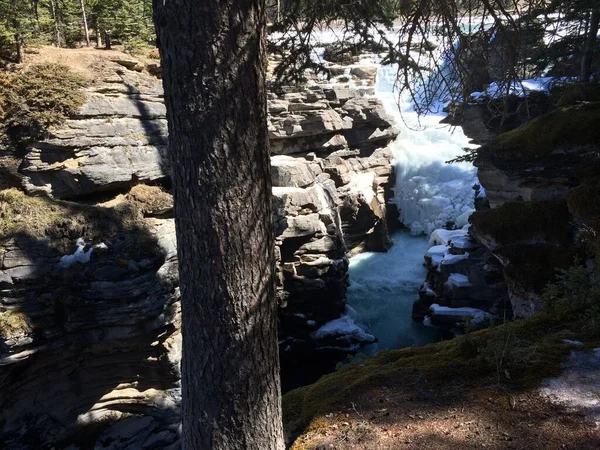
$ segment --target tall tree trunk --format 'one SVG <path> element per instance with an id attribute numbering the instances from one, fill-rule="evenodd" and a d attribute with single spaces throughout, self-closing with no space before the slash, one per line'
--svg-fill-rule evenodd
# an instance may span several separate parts
<path id="1" fill-rule="evenodd" d="M 84 0 L 80 0 L 81 11 L 82 13 L 82 17 L 85 33 L 86 40 L 86 44 L 89 48 L 90 44 L 90 40 L 89 31 L 87 20 L 85 6 L 85 2 Z"/>
<path id="2" fill-rule="evenodd" d="M 56 46 L 60 48 L 61 46 L 61 41 L 60 30 L 58 22 L 56 7 L 55 0 L 50 0 L 51 9 L 55 28 L 56 38 Z"/>
<path id="3" fill-rule="evenodd" d="M 280 450 L 284 448 L 282 433 L 278 352 L 276 338 L 276 303 L 274 293 L 274 250 L 265 91 L 265 40 L 266 10 L 264 0 L 154 0 L 155 22 L 161 58 L 169 127 L 170 155 L 175 205 L 182 307 L 183 350 L 182 359 L 182 437 L 184 449 L 210 450 Z"/>
<path id="4" fill-rule="evenodd" d="M 101 35 L 100 22 L 97 16 L 95 19 L 95 24 L 96 42 L 96 46 L 97 48 L 101 48 L 102 44 L 102 39 Z"/>
<path id="5" fill-rule="evenodd" d="M 580 77 L 582 82 L 587 82 L 590 80 L 592 69 L 593 55 L 596 45 L 600 22 L 600 10 L 593 10 L 591 14 L 587 35 L 586 44 L 581 63 L 581 72 Z"/>
<path id="6" fill-rule="evenodd" d="M 16 50 L 16 55 L 17 63 L 20 63 L 19 64 L 24 62 L 24 39 L 22 33 L 19 31 L 17 31 L 14 36 L 15 40 Z"/>

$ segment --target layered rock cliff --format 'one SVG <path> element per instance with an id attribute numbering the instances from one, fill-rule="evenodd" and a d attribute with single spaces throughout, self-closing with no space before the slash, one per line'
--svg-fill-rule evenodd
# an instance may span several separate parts
<path id="1" fill-rule="evenodd" d="M 492 209 L 479 211 L 471 216 L 470 236 L 494 257 L 495 265 L 500 267 L 512 308 L 515 317 L 529 317 L 542 309 L 542 295 L 546 285 L 555 279 L 556 270 L 570 267 L 577 259 L 582 263 L 588 256 L 585 250 L 586 229 L 596 225 L 590 193 L 594 191 L 594 181 L 600 172 L 600 154 L 598 129 L 595 125 L 598 117 L 599 103 L 585 102 L 563 107 L 557 107 L 549 113 L 535 118 L 519 127 L 491 138 L 478 152 L 475 164 L 478 168 L 478 176 Z"/>
<path id="2" fill-rule="evenodd" d="M 174 220 L 149 217 L 169 209 L 169 196 L 157 188 L 138 186 L 127 195 L 114 200 L 110 206 L 95 206 L 29 197 L 14 189 L 1 191 L 2 219 L 2 249 L 0 333 L 0 387 L 5 394 L 0 401 L 1 444 L 3 448 L 166 448 L 178 440 L 179 414 L 179 390 L 180 326 Z"/>
<path id="3" fill-rule="evenodd" d="M 18 167 L 23 190 L 11 189 L 0 192 L 2 266 L 0 272 L 0 386 L 6 394 L 0 402 L 1 443 L 7 448 L 167 448 L 178 447 L 180 330 L 176 251 L 169 181 L 167 128 L 160 81 L 118 62 L 103 60 L 97 72 L 102 74 L 86 91 L 87 100 L 80 112 L 62 125 L 51 129 L 46 140 L 30 144 Z M 391 245 L 386 224 L 386 210 L 393 183 L 391 153 L 384 147 L 397 134 L 381 103 L 368 95 L 370 90 L 317 84 L 270 93 L 269 108 L 277 262 L 277 296 L 280 306 L 280 342 L 283 361 L 337 349 L 344 352 L 357 342 L 340 335 L 319 339 L 315 331 L 344 312 L 349 252 L 367 250 L 384 251 Z"/>

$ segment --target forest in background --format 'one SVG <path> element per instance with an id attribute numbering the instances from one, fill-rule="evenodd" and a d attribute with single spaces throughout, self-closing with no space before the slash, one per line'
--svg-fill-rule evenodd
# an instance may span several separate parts
<path id="1" fill-rule="evenodd" d="M 314 2 L 303 0 L 268 0 L 268 13 L 270 40 L 269 53 L 280 56 L 274 75 L 283 85 L 302 82 L 305 69 L 327 71 L 314 55 L 315 36 L 325 29 L 333 32 L 340 38 L 335 51 L 339 53 L 356 53 L 369 49 L 387 55 L 383 63 L 399 63 L 399 84 L 410 92 L 420 112 L 427 112 L 438 98 L 464 102 L 472 92 L 482 90 L 488 83 L 497 82 L 499 91 L 507 96 L 520 80 L 537 77 L 572 77 L 584 82 L 593 80 L 600 67 L 598 36 L 600 8 L 596 0 L 534 0 L 525 2 L 516 0 L 398 0 L 346 2 L 342 0 L 319 1 L 319 8 L 314 8 Z M 120 44 L 125 52 L 134 53 L 156 47 L 155 33 L 152 21 L 152 0 L 0 0 L 0 64 L 22 61 L 26 47 L 49 45 L 68 48 L 91 45 L 102 48 Z M 431 72 L 439 73 L 439 82 L 425 83 Z M 427 86 L 424 92 L 413 92 L 413 86 Z M 481 67 L 489 68 L 491 77 L 481 73 Z"/>

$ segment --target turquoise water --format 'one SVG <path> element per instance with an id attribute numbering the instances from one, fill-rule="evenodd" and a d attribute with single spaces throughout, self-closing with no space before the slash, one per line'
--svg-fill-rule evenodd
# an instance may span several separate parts
<path id="1" fill-rule="evenodd" d="M 356 313 L 356 321 L 377 337 L 380 342 L 367 346 L 362 352 L 371 354 L 380 350 L 422 345 L 440 340 L 440 331 L 425 326 L 412 320 L 411 315 L 413 302 L 418 299 L 419 288 L 426 276 L 426 271 L 423 265 L 423 256 L 427 249 L 427 239 L 423 236 L 413 237 L 407 232 L 398 232 L 393 236 L 394 246 L 386 253 L 364 253 L 351 258 L 349 271 L 351 284 L 348 290 L 348 304 Z"/>

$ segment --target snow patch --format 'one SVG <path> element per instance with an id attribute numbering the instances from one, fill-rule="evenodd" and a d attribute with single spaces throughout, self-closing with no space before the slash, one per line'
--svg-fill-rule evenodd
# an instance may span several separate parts
<path id="1" fill-rule="evenodd" d="M 490 320 L 493 316 L 489 313 L 476 308 L 464 307 L 454 308 L 442 306 L 434 303 L 430 307 L 433 316 L 437 316 L 456 317 L 457 321 L 468 316 L 472 318 L 472 324 L 480 324 Z"/>
<path id="2" fill-rule="evenodd" d="M 370 204 L 374 197 L 375 193 L 373 189 L 375 174 L 374 172 L 365 172 L 352 177 L 350 184 L 350 192 L 354 192 L 362 194 L 366 201 Z"/>
<path id="3" fill-rule="evenodd" d="M 360 326 L 354 322 L 354 319 L 348 315 L 344 315 L 339 318 L 326 323 L 310 335 L 314 340 L 322 340 L 328 338 L 342 338 L 348 341 L 371 343 L 376 341 L 376 338 L 372 335 L 368 333 Z"/>
<path id="4" fill-rule="evenodd" d="M 500 98 L 507 95 L 514 95 L 523 98 L 534 92 L 542 92 L 549 93 L 552 88 L 558 84 L 569 80 L 565 78 L 543 77 L 528 79 L 513 81 L 510 85 L 501 85 L 495 82 L 491 83 L 485 91 L 471 93 L 470 99 L 475 102 L 483 100 L 487 98 Z"/>
<path id="5" fill-rule="evenodd" d="M 76 262 L 82 263 L 83 264 L 89 262 L 92 254 L 93 248 L 91 247 L 86 250 L 86 244 L 83 238 L 78 238 L 76 241 L 77 248 L 75 252 L 70 255 L 63 255 L 57 265 L 61 268 L 67 268 Z"/>
<path id="6" fill-rule="evenodd" d="M 600 427 L 600 348 L 596 348 L 592 353 L 581 351 L 573 351 L 563 366 L 563 373 L 558 377 L 545 380 L 539 394 L 555 403 L 565 406 L 573 411 L 580 412 Z"/>
<path id="7" fill-rule="evenodd" d="M 468 259 L 469 255 L 468 251 L 465 254 L 457 255 L 452 254 L 448 253 L 444 256 L 441 262 L 441 265 L 452 265 L 457 263 L 460 261 Z"/>
<path id="8" fill-rule="evenodd" d="M 450 241 L 454 241 L 454 239 L 459 238 L 468 238 L 468 227 L 464 227 L 456 230 L 438 229 L 434 230 L 430 236 L 428 246 L 449 245 Z"/>
<path id="9" fill-rule="evenodd" d="M 447 281 L 448 285 L 458 287 L 458 288 L 465 287 L 471 287 L 472 285 L 468 277 L 462 274 L 456 273 L 451 273 Z"/>

